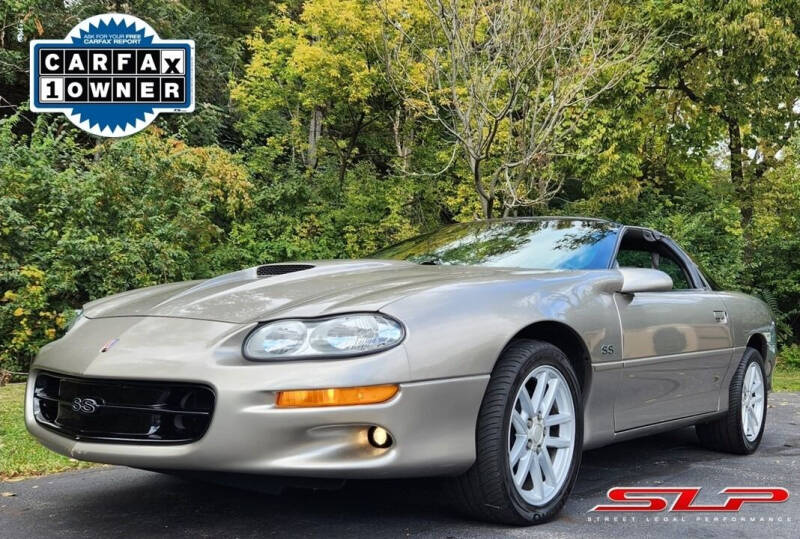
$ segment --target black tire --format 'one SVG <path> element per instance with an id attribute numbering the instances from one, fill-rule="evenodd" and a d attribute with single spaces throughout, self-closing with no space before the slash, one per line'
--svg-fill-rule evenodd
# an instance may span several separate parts
<path id="1" fill-rule="evenodd" d="M 696 433 L 702 445 L 712 450 L 744 455 L 753 453 L 758 447 L 762 438 L 766 422 L 767 406 L 766 375 L 765 377 L 763 358 L 757 349 L 748 347 L 743 356 L 732 379 L 729 390 L 728 412 L 724 416 L 714 421 L 695 425 Z M 745 435 L 742 420 L 742 388 L 747 369 L 752 363 L 756 363 L 760 371 L 764 388 L 763 396 L 764 402 L 760 430 L 754 440 L 750 441 Z"/>
<path id="2" fill-rule="evenodd" d="M 479 413 L 476 432 L 476 461 L 468 471 L 449 482 L 449 491 L 458 508 L 469 517 L 492 522 L 515 525 L 527 525 L 544 523 L 555 517 L 561 509 L 573 487 L 580 464 L 583 440 L 583 413 L 581 393 L 577 378 L 565 354 L 555 346 L 541 341 L 522 339 L 514 341 L 506 347 L 494 368 Z M 533 370 L 542 365 L 549 365 L 558 370 L 567 382 L 575 410 L 575 428 L 572 458 L 564 482 L 553 498 L 542 506 L 531 505 L 524 500 L 515 487 L 508 461 L 508 443 L 510 432 L 510 418 L 519 388 Z"/>

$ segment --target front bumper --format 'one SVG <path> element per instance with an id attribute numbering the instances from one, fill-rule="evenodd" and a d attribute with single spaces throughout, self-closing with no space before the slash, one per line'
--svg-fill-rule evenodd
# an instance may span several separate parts
<path id="1" fill-rule="evenodd" d="M 76 459 L 150 469 L 201 470 L 292 476 L 347 478 L 367 478 L 442 475 L 455 474 L 467 469 L 475 459 L 475 421 L 488 376 L 468 377 L 401 384 L 399 393 L 388 402 L 375 405 L 297 409 L 279 409 L 274 406 L 275 393 L 269 390 L 257 391 L 217 388 L 217 406 L 208 431 L 198 442 L 178 445 L 163 445 L 77 441 L 47 429 L 36 422 L 30 405 L 26 406 L 26 423 L 30 433 L 51 450 Z M 372 448 L 367 439 L 367 430 L 374 425 L 385 427 L 393 436 L 393 445 L 386 449 Z M 31 403 L 35 372 L 28 388 L 27 402 Z"/>
<path id="2" fill-rule="evenodd" d="M 403 346 L 373 356 L 324 362 L 242 363 L 236 359 L 237 350 L 229 344 L 229 335 L 240 330 L 217 322 L 179 321 L 162 337 L 149 326 L 156 320 L 140 320 L 138 329 L 119 318 L 87 323 L 98 336 L 83 331 L 80 344 L 71 341 L 80 336 L 69 334 L 67 342 L 56 341 L 42 351 L 30 375 L 26 400 L 26 425 L 31 434 L 51 450 L 75 459 L 150 469 L 227 472 L 284 476 L 342 478 L 408 477 L 458 474 L 475 462 L 475 422 L 489 377 L 484 375 L 422 381 L 408 380 L 408 364 Z M 79 441 L 43 427 L 35 419 L 32 407 L 34 389 L 39 369 L 68 375 L 98 378 L 199 382 L 212 386 L 217 399 L 210 425 L 204 436 L 193 443 L 170 445 Z M 382 404 L 319 408 L 278 409 L 275 405 L 277 390 L 356 386 L 398 382 L 401 390 L 390 400 Z M 86 361 L 86 349 L 101 349 L 102 339 L 123 333 L 120 344 L 132 339 L 136 332 L 150 332 L 152 343 L 149 350 L 166 352 L 172 340 L 188 342 L 181 337 L 183 323 L 196 332 L 206 323 L 206 332 L 219 331 L 221 344 L 209 350 L 190 349 L 178 354 L 171 350 L 166 358 L 141 359 L 141 349 L 120 347 L 98 355 L 94 361 Z M 367 429 L 379 425 L 390 432 L 394 443 L 386 449 L 372 447 L 367 440 Z M 79 354 L 81 360 L 70 361 L 71 355 Z"/>

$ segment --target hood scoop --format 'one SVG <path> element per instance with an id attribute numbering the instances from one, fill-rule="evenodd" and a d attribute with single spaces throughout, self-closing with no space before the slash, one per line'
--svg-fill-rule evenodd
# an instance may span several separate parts
<path id="1" fill-rule="evenodd" d="M 315 266 L 308 264 L 273 264 L 269 265 L 263 265 L 258 267 L 256 273 L 258 277 L 267 277 L 301 271 L 314 268 Z"/>

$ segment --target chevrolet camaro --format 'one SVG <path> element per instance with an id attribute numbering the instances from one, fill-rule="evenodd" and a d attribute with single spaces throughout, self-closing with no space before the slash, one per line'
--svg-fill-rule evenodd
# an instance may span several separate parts
<path id="1" fill-rule="evenodd" d="M 557 515 L 575 482 L 583 450 L 693 424 L 700 442 L 711 449 L 748 455 L 758 447 L 763 432 L 776 349 L 775 325 L 767 305 L 752 296 L 721 290 L 672 239 L 652 229 L 581 217 L 546 217 L 492 220 L 453 225 L 394 245 L 366 259 L 267 264 L 201 281 L 174 283 L 127 292 L 88 303 L 63 337 L 42 348 L 31 369 L 26 398 L 26 421 L 29 431 L 48 448 L 77 459 L 173 473 L 309 480 L 427 476 L 445 476 L 454 500 L 475 518 L 522 525 L 547 521 Z"/>

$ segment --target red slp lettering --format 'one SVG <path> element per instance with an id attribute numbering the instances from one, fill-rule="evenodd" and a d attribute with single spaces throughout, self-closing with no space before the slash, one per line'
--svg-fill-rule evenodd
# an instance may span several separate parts
<path id="1" fill-rule="evenodd" d="M 610 501 L 615 503 L 595 506 L 591 511 L 615 512 L 623 511 L 632 512 L 656 512 L 663 511 L 669 507 L 668 512 L 738 512 L 744 503 L 782 503 L 789 499 L 789 493 L 787 489 L 778 487 L 727 487 L 718 493 L 728 496 L 723 505 L 694 505 L 693 503 L 702 487 L 614 487 L 608 491 L 607 496 Z M 661 495 L 672 495 L 676 497 L 670 507 L 667 499 Z"/>

